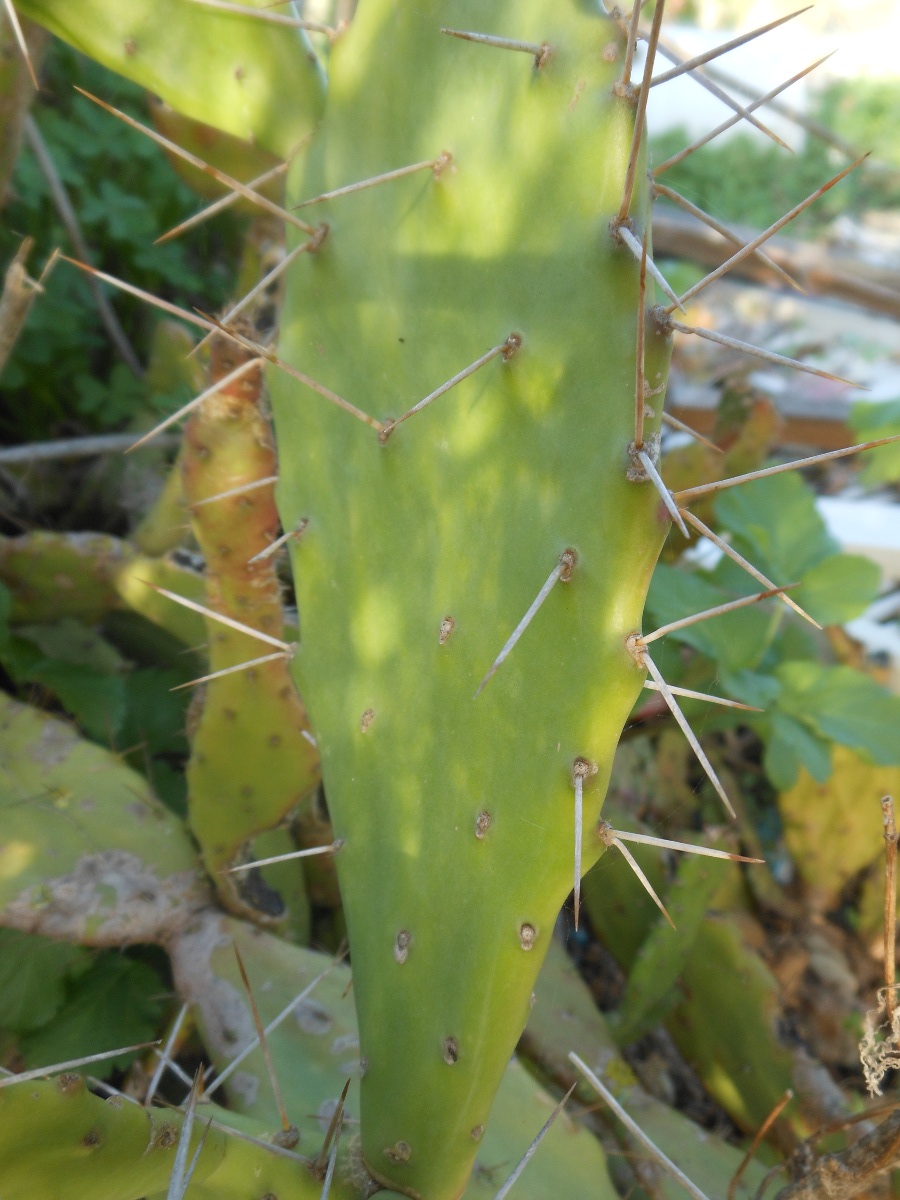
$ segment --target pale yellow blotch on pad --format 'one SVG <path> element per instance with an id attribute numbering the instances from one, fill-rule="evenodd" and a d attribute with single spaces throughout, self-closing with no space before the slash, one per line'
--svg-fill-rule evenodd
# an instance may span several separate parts
<path id="1" fill-rule="evenodd" d="M 401 623 L 398 607 L 389 590 L 384 588 L 373 588 L 366 596 L 355 616 L 352 625 L 352 636 L 354 647 L 363 662 L 368 666 L 375 666 L 384 662 L 399 648 Z"/>

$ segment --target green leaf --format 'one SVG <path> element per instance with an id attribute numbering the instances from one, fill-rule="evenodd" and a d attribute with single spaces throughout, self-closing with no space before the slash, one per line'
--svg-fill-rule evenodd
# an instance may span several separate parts
<path id="1" fill-rule="evenodd" d="M 759 662 L 777 627 L 780 615 L 761 608 L 749 608 L 706 620 L 672 633 L 669 637 L 692 647 L 716 661 L 723 670 L 733 671 L 754 667 Z M 647 599 L 648 617 L 658 626 L 736 599 L 735 595 L 716 587 L 698 573 L 659 564 L 654 573 Z M 648 618 L 644 628 L 652 628 Z"/>
<path id="2" fill-rule="evenodd" d="M 25 639 L 12 635 L 7 638 L 2 648 L 2 662 L 4 667 L 17 683 L 27 682 L 31 678 L 30 673 L 36 665 L 46 660 L 37 647 Z"/>
<path id="3" fill-rule="evenodd" d="M 65 708 L 77 721 L 91 738 L 103 744 L 110 744 L 120 731 L 125 713 L 125 680 L 120 676 L 102 674 L 88 668 L 46 661 L 31 674 L 32 680 L 42 683 L 55 693 Z"/>
<path id="4" fill-rule="evenodd" d="M 776 675 L 784 687 L 777 703 L 783 712 L 793 716 L 820 735 L 863 752 L 876 763 L 886 765 L 900 763 L 900 697 L 893 696 L 869 677 L 845 666 L 822 666 L 813 662 L 787 662 L 777 668 Z"/>
<path id="5" fill-rule="evenodd" d="M 152 1040 L 162 1016 L 164 987 L 158 975 L 146 964 L 123 957 L 114 952 L 106 952 L 96 958 L 93 964 L 69 990 L 63 1008 L 50 1024 L 23 1039 L 22 1049 L 27 1066 L 39 1066 Z M 124 1069 L 133 1060 L 134 1054 L 120 1056 L 103 1065 L 102 1072 L 105 1076 L 114 1068 Z"/>
<path id="6" fill-rule="evenodd" d="M 797 581 L 811 568 L 838 550 L 837 544 L 832 540 L 816 507 L 814 493 L 796 473 L 786 473 L 760 479 L 723 492 L 716 501 L 715 510 L 718 521 L 734 535 L 736 543 L 751 563 L 779 584 Z"/>
<path id="7" fill-rule="evenodd" d="M 900 434 L 900 399 L 885 403 L 859 402 L 852 407 L 849 422 L 860 442 Z M 887 483 L 893 483 L 900 480 L 900 441 L 891 445 L 875 448 L 865 454 L 862 478 L 865 483 L 871 486 Z"/>
<path id="8" fill-rule="evenodd" d="M 842 624 L 860 615 L 879 594 L 881 583 L 881 572 L 877 565 L 869 559 L 859 555 L 835 554 L 824 559 L 804 573 L 801 586 L 791 594 L 794 600 L 822 625 Z"/>
<path id="9" fill-rule="evenodd" d="M 773 676 L 745 670 L 734 672 L 721 672 L 719 677 L 723 688 L 731 697 L 743 703 L 766 710 L 776 699 L 781 690 L 781 684 Z"/>
<path id="10" fill-rule="evenodd" d="M 87 668 L 41 658 L 27 672 L 17 675 L 17 682 L 41 683 L 56 695 L 64 708 L 83 728 L 91 738 L 103 744 L 110 744 L 120 730 L 125 712 L 125 683 L 121 677 L 102 674 Z"/>
<path id="11" fill-rule="evenodd" d="M 109 745 L 121 730 L 126 710 L 126 684 L 123 675 L 110 672 L 120 669 L 124 662 L 113 647 L 77 620 L 68 618 L 56 624 L 20 627 L 3 648 L 3 664 L 18 684 L 39 683 L 54 694 L 66 710 L 94 740 Z"/>
<path id="12" fill-rule="evenodd" d="M 4 928 L 0 934 L 0 1027 L 18 1033 L 27 1033 L 47 1024 L 62 1006 L 65 996 L 65 981 L 79 968 L 83 969 L 90 961 L 89 953 L 78 947 Z"/>
<path id="13" fill-rule="evenodd" d="M 181 673 L 172 669 L 147 668 L 133 671 L 125 680 L 127 715 L 122 732 L 123 743 L 129 744 L 140 742 L 150 754 L 176 753 L 187 754 L 188 746 L 185 730 L 186 712 L 190 699 L 190 691 L 174 692 L 170 690 L 186 681 Z"/>
<path id="14" fill-rule="evenodd" d="M 243 240 L 239 221 L 227 212 L 196 233 L 198 239 L 152 247 L 154 237 L 196 211 L 196 197 L 175 176 L 160 147 L 75 93 L 73 82 L 144 122 L 143 91 L 56 40 L 49 44 L 42 63 L 41 93 L 31 111 L 83 224 L 85 236 L 97 255 L 94 265 L 187 309 L 200 304 L 216 311 L 234 292 L 234 266 Z M 83 272 L 62 265 L 30 315 L 3 373 L 4 403 L 0 408 L 0 443 L 46 439 L 49 429 L 72 426 L 86 432 L 120 427 L 152 409 L 150 374 L 140 381 L 112 354 Z M 66 244 L 67 235 L 58 217 L 51 194 L 27 144 L 20 152 L 0 234 L 0 258 L 10 257 L 24 233 L 34 238 L 33 270 L 46 261 L 53 248 Z M 118 291 L 109 297 L 141 360 L 152 356 L 146 345 L 154 321 L 139 301 Z M 119 223 L 117 212 L 92 203 L 109 180 L 129 199 L 125 208 L 130 218 Z M 112 236 L 110 222 L 116 220 L 116 237 Z M 93 219 L 85 222 L 85 206 Z"/>
<path id="15" fill-rule="evenodd" d="M 46 658 L 78 666 L 86 666 L 105 674 L 111 674 L 122 670 L 126 662 L 111 644 L 82 622 L 74 618 L 67 617 L 53 624 L 21 625 L 16 628 L 17 636 L 30 642 L 38 648 Z"/>
<path id="16" fill-rule="evenodd" d="M 178 816 L 186 818 L 188 810 L 187 799 L 187 786 L 184 767 L 177 769 L 162 759 L 153 759 L 147 769 L 147 777 L 154 794 L 170 811 Z"/>
<path id="17" fill-rule="evenodd" d="M 804 766 L 818 782 L 824 782 L 829 776 L 831 769 L 830 745 L 794 717 L 777 710 L 772 713 L 769 723 L 769 733 L 765 741 L 764 768 L 772 784 L 780 791 L 788 790 L 796 781 L 800 767 Z"/>

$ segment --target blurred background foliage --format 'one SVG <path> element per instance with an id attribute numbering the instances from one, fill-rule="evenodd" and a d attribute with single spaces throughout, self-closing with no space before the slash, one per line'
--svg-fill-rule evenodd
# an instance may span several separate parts
<path id="1" fill-rule="evenodd" d="M 240 254 L 242 222 L 229 214 L 202 226 L 189 238 L 154 247 L 154 239 L 197 209 L 196 195 L 176 176 L 158 148 L 143 135 L 112 118 L 73 89 L 76 84 L 146 123 L 147 115 L 142 90 L 54 39 L 48 45 L 41 72 L 42 86 L 32 114 L 94 254 L 95 266 L 188 309 L 197 304 L 214 310 L 230 295 Z M 0 414 L 0 443 L 7 444 L 123 428 L 143 415 L 169 412 L 188 397 L 158 391 L 136 376 L 115 354 L 99 320 L 88 284 L 80 273 L 65 265 L 55 270 L 39 304 L 34 305 L 14 353 L 0 378 L 4 399 Z M 73 253 L 46 180 L 27 142 L 21 149 L 0 228 L 0 261 L 9 261 L 25 236 L 35 239 L 30 263 L 42 266 L 56 246 Z M 111 297 L 122 326 L 142 362 L 147 363 L 158 314 L 134 297 L 118 294 Z"/>

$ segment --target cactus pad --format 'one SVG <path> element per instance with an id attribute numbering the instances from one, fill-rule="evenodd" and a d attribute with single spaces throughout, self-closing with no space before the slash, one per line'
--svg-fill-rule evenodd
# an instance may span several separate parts
<path id="1" fill-rule="evenodd" d="M 271 375 L 280 461 L 279 503 L 285 530 L 309 521 L 293 556 L 303 628 L 295 671 L 320 744 L 326 792 L 341 846 L 337 860 L 352 949 L 363 1058 L 362 1148 L 371 1173 L 391 1187 L 432 1200 L 461 1194 L 501 1074 L 527 1018 L 529 996 L 561 902 L 573 884 L 575 774 L 584 790 L 584 870 L 604 849 L 590 831 L 599 816 L 616 740 L 643 679 L 624 642 L 639 625 L 647 582 L 669 524 L 650 482 L 630 481 L 640 267 L 609 230 L 620 205 L 634 119 L 632 104 L 613 93 L 622 43 L 615 25 L 571 3 L 392 2 L 364 0 L 348 34 L 333 47 L 327 113 L 310 153 L 289 179 L 289 204 L 411 164 L 417 171 L 304 210 L 330 227 L 321 247 L 291 268 L 279 355 L 346 402 L 338 405 L 275 371 Z M 648 328 L 646 378 L 652 389 L 662 383 L 669 347 Z M 455 39 L 444 26 L 525 40 L 526 51 Z M 500 669 L 486 681 L 508 636 L 537 599 L 544 602 Z M 631 210 L 639 237 L 645 223 L 646 195 L 638 189 Z"/>

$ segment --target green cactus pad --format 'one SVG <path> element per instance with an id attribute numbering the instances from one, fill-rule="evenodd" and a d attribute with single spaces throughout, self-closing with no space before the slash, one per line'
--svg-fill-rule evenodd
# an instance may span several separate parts
<path id="1" fill-rule="evenodd" d="M 324 96 L 323 77 L 303 33 L 187 0 L 83 0 L 19 0 L 17 9 L 88 55 L 161 96 L 176 110 L 240 138 L 254 140 L 280 156 L 287 156 L 315 126 Z M 246 0 L 247 7 L 264 7 L 265 0 Z"/>
<path id="2" fill-rule="evenodd" d="M 793 1053 L 779 1040 L 779 984 L 756 951 L 748 944 L 737 921 L 711 916 L 702 924 L 681 975 L 683 999 L 665 1022 L 681 1053 L 691 1062 L 709 1091 L 741 1128 L 754 1133 L 793 1082 Z"/>
<path id="3" fill-rule="evenodd" d="M 585 878 L 583 884 L 583 903 L 599 939 L 613 952 L 617 962 L 628 973 L 637 959 L 640 948 L 659 915 L 659 910 L 625 858 L 614 848 Z M 658 895 L 664 896 L 667 885 L 665 864 L 659 852 L 644 846 L 631 844 L 633 855 Z M 653 831 L 616 804 L 611 796 L 604 807 L 604 818 L 618 830 L 652 835 Z"/>
<path id="4" fill-rule="evenodd" d="M 472 1177 L 464 1194 L 466 1200 L 492 1200 L 555 1107 L 557 1099 L 533 1079 L 521 1062 L 513 1058 L 504 1074 L 479 1151 Z M 598 1140 L 564 1111 L 552 1125 L 514 1188 L 514 1195 L 521 1200 L 540 1200 L 553 1195 L 565 1196 L 566 1200 L 616 1200 L 617 1194 L 609 1178 L 604 1152 Z"/>
<path id="5" fill-rule="evenodd" d="M 299 1129 L 298 1152 L 315 1157 L 343 1084 L 351 1080 L 344 1111 L 350 1122 L 345 1135 L 351 1141 L 359 1108 L 359 1044 L 348 968 L 317 952 L 293 946 L 237 920 L 208 917 L 208 923 L 198 925 L 175 951 L 174 964 L 181 989 L 196 997 L 202 1034 L 219 1072 L 254 1035 L 251 1013 L 232 946 L 238 946 L 262 1020 L 268 1023 L 321 974 L 328 972 L 285 1022 L 269 1035 L 269 1044 L 289 1118 Z M 514 1060 L 507 1067 L 484 1135 L 477 1145 L 478 1160 L 465 1196 L 470 1200 L 492 1197 L 551 1113 L 556 1101 Z M 613 1200 L 600 1143 L 563 1114 L 549 1132 L 515 1189 L 521 1200 L 543 1200 L 555 1186 L 569 1200 Z M 262 1053 L 257 1049 L 242 1062 L 227 1088 L 231 1105 L 271 1132 L 278 1128 L 279 1116 Z"/>
<path id="6" fill-rule="evenodd" d="M 656 1146 L 669 1156 L 708 1197 L 724 1197 L 743 1156 L 742 1151 L 645 1092 L 617 1050 L 603 1014 L 562 946 L 554 941 L 537 981 L 535 1005 L 520 1049 L 541 1072 L 561 1082 L 573 1082 L 577 1084 L 573 1099 L 585 1105 L 597 1105 L 597 1094 L 588 1081 L 572 1067 L 567 1055 L 573 1050 L 587 1062 Z M 667 1200 L 684 1200 L 683 1186 L 655 1164 L 647 1151 L 626 1134 L 621 1138 L 629 1160 L 640 1163 L 652 1172 L 655 1194 Z M 742 1200 L 751 1200 L 766 1173 L 762 1165 L 751 1162 L 735 1194 Z M 610 1113 L 600 1110 L 602 1121 L 616 1124 Z"/>
<path id="7" fill-rule="evenodd" d="M 97 945 L 117 945 L 140 941 L 162 941 L 190 920 L 192 912 L 206 902 L 206 892 L 197 867 L 196 854 L 182 822 L 153 797 L 144 778 L 120 762 L 115 755 L 83 739 L 65 723 L 0 694 L 0 737 L 4 754 L 0 770 L 0 921 L 20 930 Z"/>
<path id="8" fill-rule="evenodd" d="M 130 543 L 105 534 L 35 531 L 16 538 L 0 538 L 0 582 L 10 590 L 13 600 L 12 621 L 46 622 L 69 616 L 90 623 L 102 620 L 112 609 L 128 608 L 165 629 L 186 646 L 195 646 L 203 641 L 205 632 L 202 617 L 153 592 L 153 587 L 163 587 L 198 602 L 203 598 L 203 576 L 169 558 L 137 554 Z"/>
<path id="9" fill-rule="evenodd" d="M 153 97 L 149 106 L 155 128 L 173 143 L 233 178 L 245 181 L 262 175 L 277 165 L 280 159 L 253 142 L 236 138 L 206 124 L 192 120 Z M 170 162 L 173 168 L 198 195 L 207 200 L 216 200 L 228 193 L 228 188 L 175 154 L 169 154 Z M 260 186 L 260 192 L 276 203 L 281 203 L 283 186 L 280 180 Z M 238 197 L 234 204 L 235 210 L 259 216 L 260 208 L 243 197 Z"/>
<path id="10" fill-rule="evenodd" d="M 4 1200 L 136 1200 L 159 1192 L 165 1197 L 173 1169 L 184 1114 L 170 1109 L 147 1109 L 116 1096 L 105 1101 L 90 1093 L 79 1075 L 63 1074 L 52 1081 L 15 1084 L 0 1089 L 0 1175 Z M 214 1105 L 199 1106 L 191 1136 L 189 1160 L 198 1148 L 208 1117 L 217 1122 L 208 1129 L 184 1200 L 237 1200 L 278 1194 L 297 1200 L 319 1200 L 322 1185 L 301 1162 L 288 1160 L 271 1151 L 227 1134 L 228 1113 Z M 346 1200 L 348 1192 L 339 1184 L 332 1194 L 339 1200 Z M 264 1131 L 253 1127 L 245 1131 L 258 1136 Z"/>
<path id="11" fill-rule="evenodd" d="M 12 621 L 41 622 L 71 616 L 89 623 L 101 619 L 117 602 L 116 581 L 120 572 L 133 558 L 133 549 L 126 543 L 106 534 L 34 531 L 17 538 L 0 538 L 0 580 L 13 594 Z"/>
<path id="12" fill-rule="evenodd" d="M 289 203 L 416 162 L 438 166 L 310 208 L 330 225 L 322 247 L 292 267 L 279 354 L 377 421 L 395 419 L 493 348 L 494 359 L 381 439 L 369 424 L 272 371 L 280 466 L 279 501 L 284 529 L 310 522 L 293 558 L 304 634 L 295 669 L 322 753 L 326 793 L 342 848 L 337 859 L 352 949 L 364 1060 L 362 1140 L 368 1168 L 388 1186 L 433 1200 L 461 1194 L 499 1078 L 527 1018 L 529 996 L 560 905 L 573 882 L 574 770 L 579 759 L 598 772 L 585 780 L 584 870 L 603 852 L 591 829 L 599 816 L 615 743 L 643 679 L 624 642 L 639 625 L 648 578 L 669 525 L 652 484 L 627 480 L 633 434 L 639 265 L 609 232 L 621 198 L 633 122 L 631 104 L 612 95 L 622 46 L 615 26 L 572 3 L 459 2 L 363 0 L 349 33 L 333 47 L 328 112 L 307 163 L 290 180 Z M 477 698 L 474 693 L 555 567 L 566 569 L 514 651 Z M 541 56 L 463 41 L 440 32 L 445 27 L 496 33 L 552 48 Z M 646 379 L 654 389 L 664 377 L 668 346 L 650 331 Z M 632 211 L 640 234 L 646 199 L 639 190 Z"/>
<path id="13" fill-rule="evenodd" d="M 648 1033 L 679 1000 L 678 977 L 692 951 L 708 908 L 729 869 L 735 870 L 733 865 L 697 856 L 686 858 L 679 866 L 676 878 L 666 894 L 665 906 L 677 928 L 673 930 L 660 914 L 642 945 L 629 972 L 625 992 L 612 1028 L 618 1044 L 626 1046 Z M 702 1003 L 709 1002 L 705 994 Z"/>
<path id="14" fill-rule="evenodd" d="M 319 1112 L 330 1112 L 348 1078 L 355 1080 L 348 1101 L 348 1114 L 357 1117 L 359 1109 L 355 1086 L 358 1079 L 359 1045 L 348 969 L 325 955 L 290 944 L 247 923 L 210 913 L 172 949 L 174 970 L 180 993 L 194 1004 L 205 1045 L 219 1074 L 256 1034 L 247 993 L 241 979 L 234 948 L 239 949 L 262 1021 L 268 1023 L 324 972 L 328 972 L 291 1015 L 268 1038 L 288 1116 L 300 1131 L 300 1153 L 315 1155 L 322 1141 Z M 262 1053 L 257 1049 L 241 1063 L 226 1086 L 230 1106 L 275 1131 L 280 1118 Z"/>

